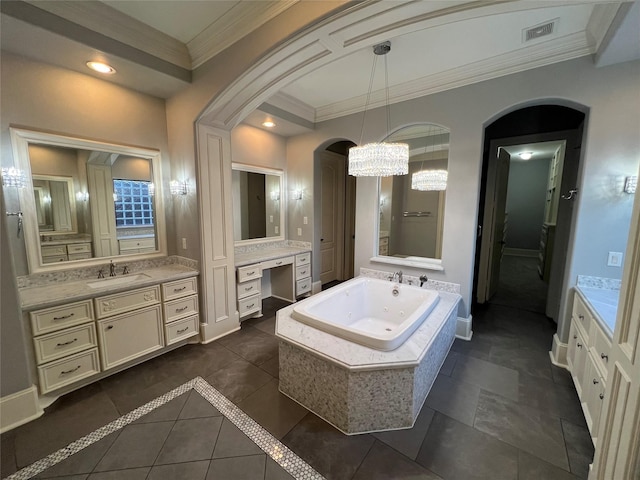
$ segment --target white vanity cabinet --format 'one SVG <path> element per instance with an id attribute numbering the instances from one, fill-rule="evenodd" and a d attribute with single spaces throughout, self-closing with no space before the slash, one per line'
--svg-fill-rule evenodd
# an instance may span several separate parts
<path id="1" fill-rule="evenodd" d="M 98 345 L 95 326 L 93 305 L 91 299 L 60 306 L 29 312 L 33 337 L 34 353 L 41 392 L 44 394 L 71 384 L 100 372 L 100 364 L 98 354 Z"/>
<path id="2" fill-rule="evenodd" d="M 53 263 L 62 261 L 86 259 L 92 258 L 91 242 L 72 242 L 74 243 L 50 245 L 45 244 L 41 246 L 42 263 Z"/>
<path id="3" fill-rule="evenodd" d="M 96 298 L 95 304 L 98 320 L 97 325 L 103 369 L 107 370 L 130 361 L 164 347 L 164 341 L 162 311 L 160 303 L 160 287 L 156 285 L 135 290 Z"/>
<path id="4" fill-rule="evenodd" d="M 168 346 L 199 334 L 199 313 L 197 289 L 197 283 L 195 277 L 162 284 L 162 290 L 164 317 L 164 327 L 166 342 Z"/>
<path id="5" fill-rule="evenodd" d="M 240 318 L 253 314 L 261 315 L 261 286 L 262 268 L 260 264 L 254 264 L 237 268 L 237 282 L 236 286 L 237 292 L 237 305 Z"/>
<path id="6" fill-rule="evenodd" d="M 295 255 L 296 275 L 296 297 L 305 295 L 311 292 L 311 286 L 312 282 L 311 273 L 311 252 Z"/>
<path id="7" fill-rule="evenodd" d="M 156 246 L 155 237 L 145 237 L 143 238 L 126 238 L 118 240 L 119 249 L 119 253 L 122 255 L 131 254 L 148 253 L 156 251 Z"/>
<path id="8" fill-rule="evenodd" d="M 612 343 L 598 321 L 590 311 L 583 299 L 576 293 L 574 297 L 567 357 L 568 366 L 581 402 L 587 425 L 590 431 L 595 446 L 598 434 L 597 429 L 604 399 L 606 394 L 608 359 Z"/>

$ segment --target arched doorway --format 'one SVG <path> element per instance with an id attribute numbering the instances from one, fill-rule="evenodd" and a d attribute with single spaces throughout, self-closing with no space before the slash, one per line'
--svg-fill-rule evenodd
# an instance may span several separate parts
<path id="1" fill-rule="evenodd" d="M 480 197 L 474 277 L 474 303 L 481 304 L 500 298 L 500 280 L 505 250 L 509 242 L 509 225 L 513 223 L 507 211 L 509 197 L 510 167 L 521 147 L 554 146 L 547 165 L 541 165 L 544 172 L 543 185 L 538 190 L 539 197 L 520 202 L 519 217 L 532 213 L 534 202 L 542 206 L 539 215 L 528 215 L 527 223 L 537 229 L 538 237 L 532 248 L 520 250 L 534 253 L 529 260 L 509 261 L 517 270 L 514 277 L 503 285 L 518 286 L 501 298 L 509 297 L 521 307 L 537 310 L 542 305 L 542 312 L 548 317 L 558 321 L 565 268 L 570 256 L 574 198 L 568 191 L 576 189 L 583 133 L 586 116 L 583 111 L 560 105 L 539 105 L 519 109 L 500 117 L 485 128 L 483 155 L 482 183 Z M 516 199 L 526 194 L 526 189 L 521 185 L 511 197 Z M 523 180 L 530 187 L 533 176 L 529 172 Z M 533 274 L 529 280 L 521 277 Z M 514 282 L 513 278 L 519 279 L 523 282 Z M 511 182 L 517 181 L 511 174 Z"/>
<path id="2" fill-rule="evenodd" d="M 348 140 L 339 140 L 317 150 L 314 156 L 314 222 L 314 255 L 320 272 L 320 282 L 324 288 L 354 277 L 355 206 L 356 190 L 356 178 L 348 175 L 348 150 L 356 144 Z"/>

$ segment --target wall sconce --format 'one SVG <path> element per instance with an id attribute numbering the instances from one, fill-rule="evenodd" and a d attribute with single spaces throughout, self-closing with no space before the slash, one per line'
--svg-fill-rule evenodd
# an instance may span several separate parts
<path id="1" fill-rule="evenodd" d="M 635 194 L 637 186 L 637 182 L 638 178 L 637 176 L 630 176 L 625 178 L 624 192 L 630 194 Z"/>
<path id="2" fill-rule="evenodd" d="M 170 193 L 173 195 L 187 195 L 188 191 L 188 185 L 186 180 L 184 181 L 178 181 L 174 180 L 170 182 Z"/>
<path id="3" fill-rule="evenodd" d="M 301 200 L 303 197 L 303 193 L 301 189 L 298 189 L 293 192 L 293 199 L 296 200 Z"/>
<path id="4" fill-rule="evenodd" d="M 2 180 L 2 184 L 5 186 L 20 188 L 26 187 L 27 181 L 25 172 L 19 169 L 12 167 L 8 168 L 4 167 L 1 170 Z"/>
<path id="5" fill-rule="evenodd" d="M 272 201 L 278 201 L 280 198 L 280 192 L 278 191 L 272 191 L 270 195 Z"/>
<path id="6" fill-rule="evenodd" d="M 88 201 L 89 197 L 89 196 L 88 192 L 84 191 L 83 191 L 76 193 L 76 197 L 78 201 L 82 201 L 84 202 Z"/>

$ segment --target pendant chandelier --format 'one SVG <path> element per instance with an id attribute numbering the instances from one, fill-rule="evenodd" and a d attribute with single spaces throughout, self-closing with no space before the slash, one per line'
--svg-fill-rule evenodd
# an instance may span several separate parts
<path id="1" fill-rule="evenodd" d="M 353 176 L 373 176 L 377 177 L 397 175 L 404 175 L 408 174 L 409 146 L 405 143 L 392 143 L 381 142 L 377 143 L 370 143 L 360 146 L 349 148 L 348 165 L 349 174 Z M 389 41 L 376 45 L 373 49 L 375 55 L 363 117 L 363 122 L 360 141 L 362 143 L 366 113 L 371 93 L 377 60 L 378 56 L 387 54 L 392 47 Z M 387 59 L 385 55 L 385 98 L 387 135 L 389 131 L 389 97 Z"/>
<path id="2" fill-rule="evenodd" d="M 428 191 L 441 191 L 446 190 L 448 176 L 448 172 L 445 170 L 422 170 L 414 173 L 412 176 L 411 187 L 413 190 Z"/>

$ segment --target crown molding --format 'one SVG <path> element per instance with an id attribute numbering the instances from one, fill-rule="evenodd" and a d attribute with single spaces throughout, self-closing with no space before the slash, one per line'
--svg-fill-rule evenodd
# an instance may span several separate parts
<path id="1" fill-rule="evenodd" d="M 313 123 L 315 119 L 315 109 L 310 105 L 292 96 L 282 92 L 278 92 L 267 100 L 266 103 Z"/>
<path id="2" fill-rule="evenodd" d="M 172 64 L 176 65 L 185 69 L 191 69 L 191 58 L 186 45 L 179 41 L 101 2 L 96 1 L 84 2 L 61 0 L 56 1 L 28 0 L 26 3 L 117 41 L 133 47 Z"/>
<path id="3" fill-rule="evenodd" d="M 585 56 L 595 52 L 595 48 L 589 41 L 585 31 L 566 36 L 551 43 L 541 43 L 432 75 L 401 84 L 389 87 L 389 102 L 394 103 L 409 100 L 479 82 Z M 315 122 L 320 122 L 360 112 L 365 108 L 366 94 L 316 108 Z M 367 109 L 386 106 L 385 91 L 381 89 L 371 93 Z"/>
<path id="4" fill-rule="evenodd" d="M 616 16 L 621 7 L 621 3 L 609 3 L 611 4 L 597 5 L 595 6 L 586 28 L 587 34 L 595 46 L 595 50 L 598 51 L 602 42 L 609 31 Z"/>
<path id="5" fill-rule="evenodd" d="M 192 60 L 191 68 L 195 69 L 211 58 L 289 8 L 300 0 L 279 0 L 281 1 L 238 2 L 228 11 L 186 44 Z"/>

